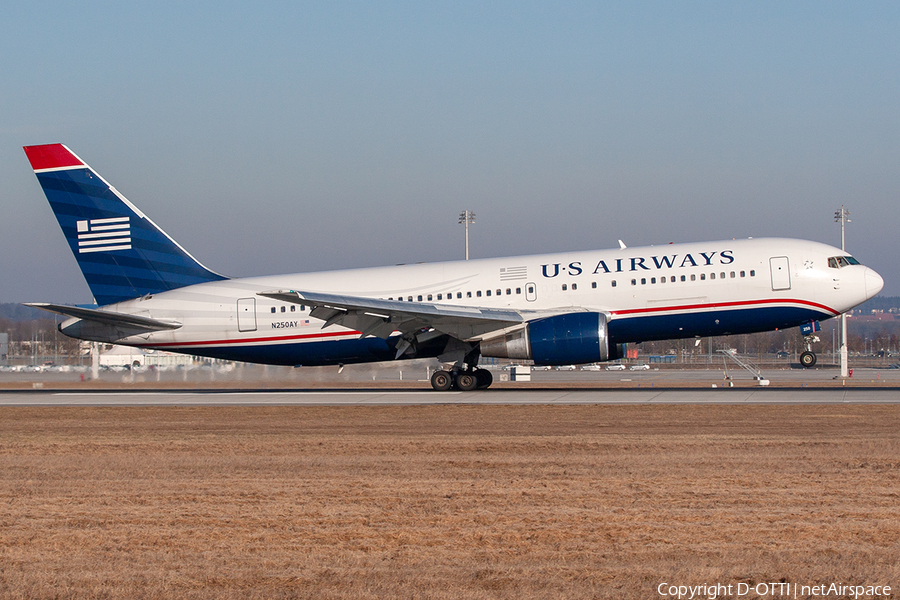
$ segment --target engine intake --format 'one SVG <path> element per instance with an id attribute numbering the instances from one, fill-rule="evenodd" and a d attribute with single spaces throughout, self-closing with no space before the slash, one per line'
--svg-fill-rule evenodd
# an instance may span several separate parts
<path id="1" fill-rule="evenodd" d="M 564 314 L 528 322 L 521 328 L 500 336 L 482 341 L 480 345 L 481 356 L 489 357 L 528 360 L 533 360 L 536 365 L 553 365 L 580 364 L 615 360 L 624 356 L 624 346 L 609 344 L 607 316 L 602 313 L 588 312 Z"/>

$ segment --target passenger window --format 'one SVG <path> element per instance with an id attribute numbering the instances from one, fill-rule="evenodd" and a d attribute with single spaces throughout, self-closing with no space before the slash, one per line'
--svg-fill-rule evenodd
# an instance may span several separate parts
<path id="1" fill-rule="evenodd" d="M 661 277 L 660 279 L 660 283 L 666 283 L 666 277 Z"/>
<path id="2" fill-rule="evenodd" d="M 281 306 L 280 309 L 282 313 L 286 312 L 286 308 L 285 306 Z"/>
<path id="3" fill-rule="evenodd" d="M 700 275 L 700 280 L 703 281 L 706 279 L 706 275 L 705 273 Z"/>
<path id="4" fill-rule="evenodd" d="M 567 284 L 562 284 L 562 291 L 567 291 Z"/>
<path id="5" fill-rule="evenodd" d="M 271 313 L 276 313 L 276 307 L 272 306 L 274 307 L 271 307 Z"/>
<path id="6" fill-rule="evenodd" d="M 437 296 L 437 300 L 439 301 L 442 300 L 442 294 L 438 294 Z"/>
<path id="7" fill-rule="evenodd" d="M 412 296 L 408 296 L 408 297 L 407 301 L 411 302 L 413 301 L 413 297 Z"/>
<path id="8" fill-rule="evenodd" d="M 740 277 L 743 278 L 744 278 L 746 274 L 745 271 L 740 271 Z"/>
<path id="9" fill-rule="evenodd" d="M 681 275 L 680 278 L 681 281 L 684 282 L 686 281 L 686 277 L 685 275 Z"/>
<path id="10" fill-rule="evenodd" d="M 716 274 L 715 273 L 711 273 L 710 275 L 710 279 L 713 280 L 717 279 L 716 278 Z"/>
<path id="11" fill-rule="evenodd" d="M 491 290 L 487 290 L 486 292 L 486 296 L 491 296 Z"/>
<path id="12" fill-rule="evenodd" d="M 690 279 L 692 281 L 696 281 L 696 274 L 691 274 Z"/>
<path id="13" fill-rule="evenodd" d="M 631 283 L 633 286 L 637 284 L 636 279 L 632 279 L 631 282 Z"/>
<path id="14" fill-rule="evenodd" d="M 646 285 L 647 281 L 646 278 L 641 278 L 641 285 Z"/>
<path id="15" fill-rule="evenodd" d="M 527 290 L 529 294 L 533 294 L 535 292 L 535 288 L 532 286 L 528 286 Z"/>
<path id="16" fill-rule="evenodd" d="M 656 284 L 656 279 L 657 278 L 653 277 L 651 279 L 651 284 Z"/>
<path id="17" fill-rule="evenodd" d="M 506 295 L 511 295 L 512 293 L 511 289 L 509 288 L 507 288 L 506 291 Z"/>
<path id="18" fill-rule="evenodd" d="M 750 277 L 755 277 L 755 270 L 751 270 L 750 273 Z"/>
<path id="19" fill-rule="evenodd" d="M 469 291 L 466 293 L 466 297 L 468 298 L 472 298 L 472 293 L 473 292 Z"/>
<path id="20" fill-rule="evenodd" d="M 736 277 L 736 273 L 734 272 L 730 272 L 730 276 L 731 278 L 735 278 Z"/>
<path id="21" fill-rule="evenodd" d="M 460 299 L 462 298 L 462 292 L 457 292 L 457 298 Z"/>
<path id="22" fill-rule="evenodd" d="M 522 291 L 521 293 L 521 288 L 516 288 L 516 293 L 517 295 L 521 295 Z"/>
<path id="23" fill-rule="evenodd" d="M 428 302 L 429 301 L 432 301 L 433 298 L 431 294 L 430 293 L 427 297 Z"/>
<path id="24" fill-rule="evenodd" d="M 611 287 L 616 287 L 617 285 L 617 284 L 616 280 L 612 280 L 611 283 Z"/>
<path id="25" fill-rule="evenodd" d="M 290 310 L 292 312 L 296 312 L 296 305 L 291 305 Z"/>
<path id="26" fill-rule="evenodd" d="M 479 290 L 480 291 L 476 291 L 476 295 L 477 297 L 481 297 L 482 296 L 482 292 Z"/>
<path id="27" fill-rule="evenodd" d="M 573 283 L 572 285 L 572 289 L 573 291 L 577 289 L 577 283 Z"/>
<path id="28" fill-rule="evenodd" d="M 592 289 L 596 289 L 597 288 L 597 284 L 596 282 L 592 282 Z"/>
<path id="29" fill-rule="evenodd" d="M 421 302 L 422 300 L 423 302 L 423 297 L 422 295 L 418 295 L 417 297 L 417 301 Z"/>
<path id="30" fill-rule="evenodd" d="M 501 289 L 497 289 L 496 291 L 496 295 L 499 296 L 503 295 L 502 294 L 502 290 Z"/>
<path id="31" fill-rule="evenodd" d="M 724 272 L 720 273 L 720 279 L 724 279 L 726 278 L 726 274 Z"/>

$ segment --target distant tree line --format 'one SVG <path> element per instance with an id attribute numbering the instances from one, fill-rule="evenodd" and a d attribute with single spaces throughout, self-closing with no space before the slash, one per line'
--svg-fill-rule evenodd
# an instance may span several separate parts
<path id="1" fill-rule="evenodd" d="M 50 313 L 23 305 L 18 303 L 0 303 L 0 323 L 8 321 L 25 321 L 45 319 L 49 317 L 52 320 Z"/>
<path id="2" fill-rule="evenodd" d="M 55 356 L 78 356 L 80 351 L 80 341 L 66 336 L 57 331 L 57 325 L 63 318 L 54 316 L 50 313 L 18 304 L 2 303 L 0 307 L 0 332 L 9 333 L 10 356 L 25 356 L 44 357 L 44 360 L 51 360 Z"/>

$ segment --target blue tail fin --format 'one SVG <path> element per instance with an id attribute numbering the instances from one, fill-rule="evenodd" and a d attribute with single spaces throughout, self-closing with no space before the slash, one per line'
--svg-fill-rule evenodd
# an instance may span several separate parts
<path id="1" fill-rule="evenodd" d="M 97 303 L 105 305 L 199 283 L 227 279 L 203 266 L 84 162 L 62 144 L 24 147 L 28 158 Z"/>

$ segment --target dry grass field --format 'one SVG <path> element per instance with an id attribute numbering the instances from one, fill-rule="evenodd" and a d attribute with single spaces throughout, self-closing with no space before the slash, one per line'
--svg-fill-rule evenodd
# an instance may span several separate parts
<path id="1" fill-rule="evenodd" d="M 784 581 L 806 584 L 839 582 L 900 586 L 900 407 L 871 405 L 815 406 L 442 406 L 394 407 L 0 408 L 0 599 L 97 598 L 342 598 L 502 598 L 658 598 L 657 585 Z"/>

